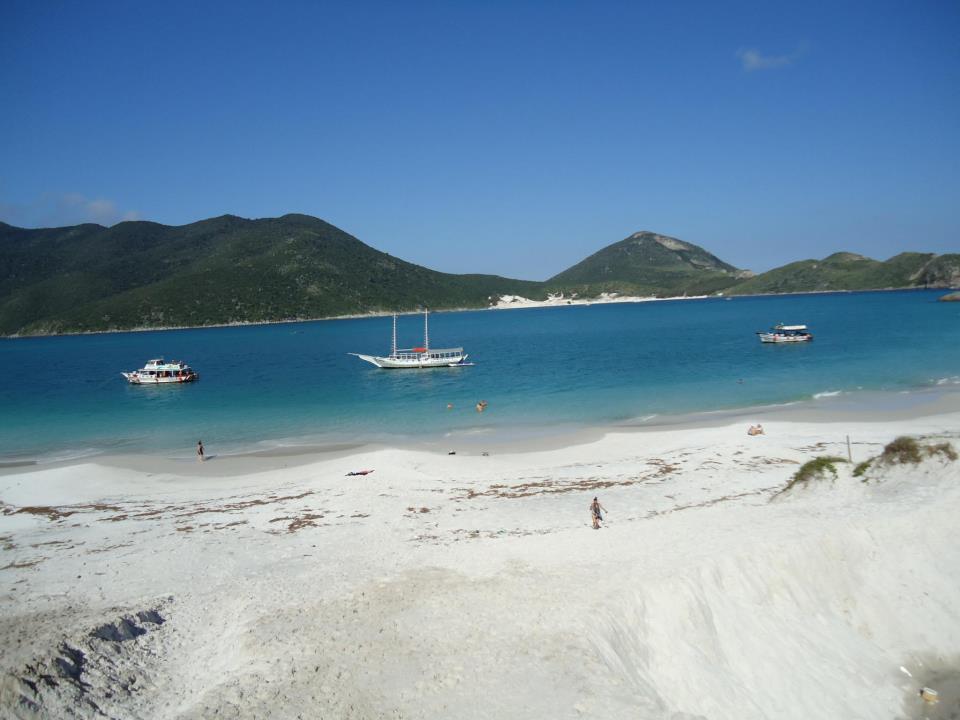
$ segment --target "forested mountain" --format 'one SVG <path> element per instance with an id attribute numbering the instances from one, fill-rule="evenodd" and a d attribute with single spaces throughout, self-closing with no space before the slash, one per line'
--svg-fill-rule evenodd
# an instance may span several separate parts
<path id="1" fill-rule="evenodd" d="M 21 229 L 0 223 L 0 334 L 40 334 L 162 326 L 186 326 L 320 317 L 381 311 L 488 306 L 489 297 L 507 293 L 539 298 L 543 284 L 486 275 L 455 275 L 433 271 L 380 252 L 324 221 L 304 215 L 252 220 L 227 215 L 182 226 L 167 226 L 150 222 L 124 222 L 109 228 L 93 224 L 51 229 Z"/>

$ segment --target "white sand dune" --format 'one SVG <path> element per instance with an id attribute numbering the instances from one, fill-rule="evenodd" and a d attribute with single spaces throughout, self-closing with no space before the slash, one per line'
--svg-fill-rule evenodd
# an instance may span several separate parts
<path id="1" fill-rule="evenodd" d="M 768 435 L 748 438 L 746 424 L 610 433 L 593 442 L 558 449 L 489 455 L 380 449 L 316 459 L 245 474 L 242 457 L 155 469 L 111 459 L 0 476 L 2 571 L 0 710 L 12 717 L 231 718 L 844 718 L 945 717 L 957 708 L 960 671 L 960 464 L 933 457 L 919 465 L 872 470 L 866 484 L 841 465 L 838 478 L 777 495 L 801 463 L 821 454 L 846 455 L 845 434 L 852 434 L 855 461 L 874 455 L 895 435 L 907 433 L 959 444 L 960 413 L 882 423 L 764 422 Z M 587 506 L 595 494 L 610 511 L 603 530 L 591 530 Z M 925 684 L 940 690 L 941 703 L 926 706 L 917 693 Z M 370 476 L 344 477 L 357 468 L 376 468 Z"/>
<path id="2" fill-rule="evenodd" d="M 613 292 L 605 292 L 593 297 L 581 297 L 576 294 L 568 295 L 561 293 L 549 294 L 545 300 L 536 300 L 517 295 L 502 295 L 497 297 L 490 307 L 492 309 L 514 309 L 604 304 L 619 303 L 635 303 L 663 300 L 704 299 L 707 295 L 669 297 L 663 298 L 652 296 L 628 296 Z"/>

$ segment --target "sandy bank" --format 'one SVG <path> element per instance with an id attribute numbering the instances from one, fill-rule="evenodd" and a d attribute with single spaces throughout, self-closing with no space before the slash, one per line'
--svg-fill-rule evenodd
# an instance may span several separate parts
<path id="1" fill-rule="evenodd" d="M 109 466 L 97 461 L 0 476 L 0 574 L 1 708 L 22 717 L 111 716 L 135 718 L 276 717 L 812 718 L 919 717 L 918 686 L 940 682 L 947 708 L 951 684 L 960 674 L 960 546 L 954 541 L 960 498 L 957 465 L 935 458 L 913 467 L 877 471 L 865 485 L 842 465 L 836 480 L 774 498 L 801 463 L 818 455 L 846 455 L 845 435 L 851 434 L 854 462 L 873 456 L 896 434 L 926 435 L 960 447 L 960 412 L 877 421 L 828 423 L 763 417 L 767 435 L 748 438 L 742 420 L 709 426 L 612 431 L 577 444 L 506 453 L 448 455 L 426 449 L 361 448 L 323 455 L 292 466 L 207 473 L 218 462 L 182 468 Z M 609 511 L 604 529 L 592 531 L 586 506 L 595 494 Z M 357 469 L 375 469 L 369 476 L 346 477 Z"/>
<path id="2" fill-rule="evenodd" d="M 568 296 L 563 293 L 551 294 L 544 300 L 536 300 L 514 295 L 506 295 L 500 296 L 490 309 L 515 309 L 603 304 L 649 302 L 663 300 L 702 299 L 710 296 L 705 295 L 693 296 L 660 297 L 646 296 L 627 296 L 616 293 L 603 292 L 597 296 L 588 298 L 580 297 L 575 294 Z"/>

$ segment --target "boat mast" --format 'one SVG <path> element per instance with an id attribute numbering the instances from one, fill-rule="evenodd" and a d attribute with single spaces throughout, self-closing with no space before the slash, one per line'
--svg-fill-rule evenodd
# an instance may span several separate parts
<path id="1" fill-rule="evenodd" d="M 428 321 L 428 311 L 426 308 L 424 311 L 424 347 L 427 352 L 429 351 Z"/>
<path id="2" fill-rule="evenodd" d="M 395 356 L 397 352 L 397 315 L 393 313 L 393 324 L 392 341 L 391 356 Z"/>

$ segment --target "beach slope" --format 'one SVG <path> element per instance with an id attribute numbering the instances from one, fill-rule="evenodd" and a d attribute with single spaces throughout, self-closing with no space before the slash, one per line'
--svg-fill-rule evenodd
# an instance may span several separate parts
<path id="1" fill-rule="evenodd" d="M 234 718 L 661 718 L 665 719 L 946 717 L 957 708 L 960 667 L 960 553 L 955 530 L 960 511 L 960 463 L 936 453 L 913 465 L 874 464 L 857 478 L 850 464 L 782 493 L 800 465 L 818 456 L 847 456 L 847 434 L 855 463 L 874 457 L 898 434 L 959 446 L 960 413 L 879 423 L 765 422 L 766 435 L 746 436 L 746 422 L 617 432 L 563 448 L 449 455 L 415 450 L 361 449 L 334 457 L 278 458 L 251 474 L 240 457 L 148 468 L 116 458 L 43 469 L 15 469 L 0 477 L 1 713 L 13 717 Z M 587 506 L 595 495 L 608 510 L 602 529 L 592 530 Z M 936 706 L 919 697 L 924 685 L 940 692 Z"/>

